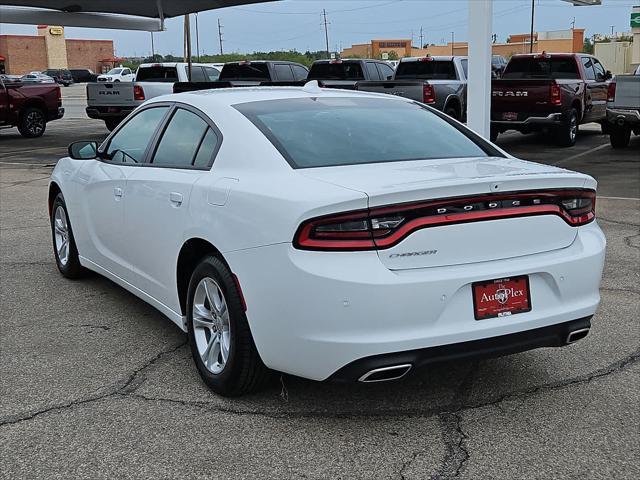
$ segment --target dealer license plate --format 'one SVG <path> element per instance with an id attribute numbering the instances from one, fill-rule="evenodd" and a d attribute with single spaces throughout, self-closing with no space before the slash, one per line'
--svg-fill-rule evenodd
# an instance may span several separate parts
<path id="1" fill-rule="evenodd" d="M 518 119 L 518 113 L 516 112 L 503 112 L 502 115 L 502 119 L 505 120 L 510 121 L 514 121 Z"/>
<path id="2" fill-rule="evenodd" d="M 477 282 L 472 285 L 474 310 L 475 320 L 482 320 L 497 317 L 502 317 L 530 311 L 532 310 L 529 286 L 529 279 L 527 275 L 521 276 Z"/>

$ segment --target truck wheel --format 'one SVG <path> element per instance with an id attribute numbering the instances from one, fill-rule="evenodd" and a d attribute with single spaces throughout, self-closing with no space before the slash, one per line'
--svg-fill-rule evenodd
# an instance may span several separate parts
<path id="1" fill-rule="evenodd" d="M 104 120 L 106 128 L 111 132 L 112 131 L 118 126 L 121 121 L 120 119 L 109 118 Z"/>
<path id="2" fill-rule="evenodd" d="M 498 138 L 499 132 L 497 128 L 493 127 L 491 128 L 490 129 L 490 141 L 492 142 L 496 142 L 497 138 Z"/>
<path id="3" fill-rule="evenodd" d="M 458 111 L 455 107 L 447 106 L 449 107 L 445 108 L 444 113 L 450 117 L 456 120 L 459 120 L 460 115 L 459 117 Z"/>
<path id="4" fill-rule="evenodd" d="M 567 114 L 563 123 L 556 131 L 556 136 L 557 142 L 560 146 L 567 147 L 575 145 L 579 128 L 579 121 L 577 112 L 573 107 Z"/>
<path id="5" fill-rule="evenodd" d="M 610 142 L 612 147 L 617 149 L 627 147 L 630 141 L 631 131 L 630 127 L 624 126 L 616 126 L 611 126 L 610 133 Z"/>
<path id="6" fill-rule="evenodd" d="M 46 128 L 46 119 L 45 112 L 41 109 L 37 107 L 28 107 L 21 113 L 18 123 L 18 129 L 21 135 L 28 138 L 33 138 L 42 136 Z"/>

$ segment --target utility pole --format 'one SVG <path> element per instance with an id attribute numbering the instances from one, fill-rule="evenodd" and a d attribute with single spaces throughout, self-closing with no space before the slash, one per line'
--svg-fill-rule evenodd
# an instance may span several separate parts
<path id="1" fill-rule="evenodd" d="M 331 58 L 330 57 L 329 46 L 328 29 L 328 25 L 326 11 L 327 10 L 323 9 L 323 21 L 325 34 L 326 48 L 327 59 Z"/>
<path id="2" fill-rule="evenodd" d="M 195 15 L 195 19 L 196 39 L 196 51 L 197 61 L 200 62 L 200 57 L 199 42 L 199 38 L 198 19 L 198 14 L 196 11 Z"/>
<path id="3" fill-rule="evenodd" d="M 424 37 L 423 32 L 423 28 L 421 25 L 420 30 L 420 43 L 419 48 L 422 49 L 424 45 L 423 40 Z"/>
<path id="4" fill-rule="evenodd" d="M 153 32 L 150 32 L 151 37 L 151 41 L 152 57 L 152 61 L 155 61 L 155 54 L 154 43 L 154 39 Z"/>
<path id="5" fill-rule="evenodd" d="M 532 0 L 531 7 L 531 18 L 530 39 L 530 52 L 528 53 L 533 53 L 533 42 L 534 28 L 535 8 L 535 0 Z"/>
<path id="6" fill-rule="evenodd" d="M 452 30 L 451 35 L 451 55 L 454 56 L 454 41 L 455 43 L 454 37 L 454 33 Z"/>
<path id="7" fill-rule="evenodd" d="M 573 17 L 573 19 L 571 23 L 572 27 L 571 28 L 573 31 L 575 28 L 575 17 Z"/>
<path id="8" fill-rule="evenodd" d="M 218 27 L 219 42 L 220 48 L 220 55 L 223 55 L 223 43 L 222 26 L 220 22 L 220 21 L 219 17 L 217 21 Z"/>
<path id="9" fill-rule="evenodd" d="M 611 25 L 610 28 L 611 26 L 611 37 L 615 36 L 614 35 L 614 29 L 615 25 Z"/>
<path id="10" fill-rule="evenodd" d="M 188 81 L 191 82 L 192 78 L 192 69 L 191 46 L 190 16 L 188 14 L 184 16 L 184 37 L 185 41 L 184 56 L 184 60 L 187 64 Z"/>

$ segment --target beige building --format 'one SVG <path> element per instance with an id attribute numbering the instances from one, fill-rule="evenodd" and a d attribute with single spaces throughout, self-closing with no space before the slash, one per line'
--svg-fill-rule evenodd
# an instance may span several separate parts
<path id="1" fill-rule="evenodd" d="M 382 54 L 386 53 L 392 58 L 400 58 L 409 56 L 440 55 L 461 55 L 466 56 L 468 52 L 468 42 L 449 42 L 445 45 L 432 45 L 427 48 L 417 48 L 412 46 L 410 40 L 373 40 L 367 44 L 357 44 L 343 50 L 341 54 L 342 58 L 350 57 L 371 58 L 382 58 Z M 533 52 L 579 52 L 583 51 L 584 29 L 570 29 L 558 31 L 538 32 L 534 33 L 533 44 Z M 507 57 L 519 53 L 529 53 L 530 47 L 530 34 L 515 34 L 510 35 L 506 43 L 496 43 L 492 45 L 493 54 Z"/>

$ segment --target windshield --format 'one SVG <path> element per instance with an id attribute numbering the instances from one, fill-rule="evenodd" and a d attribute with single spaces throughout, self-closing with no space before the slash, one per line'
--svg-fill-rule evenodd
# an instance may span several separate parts
<path id="1" fill-rule="evenodd" d="M 414 61 L 400 62 L 396 70 L 395 79 L 407 79 L 456 80 L 456 74 L 453 61 L 423 60 L 425 61 Z"/>
<path id="2" fill-rule="evenodd" d="M 252 63 L 235 63 L 225 64 L 219 77 L 219 80 L 242 80 L 265 81 L 271 80 L 267 64 L 263 63 Z"/>
<path id="3" fill-rule="evenodd" d="M 502 79 L 578 79 L 580 78 L 575 59 L 571 57 L 540 58 L 532 57 L 521 57 L 519 58 L 512 58 L 507 65 L 502 75 Z"/>
<path id="4" fill-rule="evenodd" d="M 273 144 L 294 168 L 302 168 L 432 159 L 488 156 L 487 152 L 477 143 L 459 129 L 430 110 L 416 103 L 380 98 L 316 98 L 282 99 L 241 104 L 233 106 L 248 118 Z M 492 151 L 492 155 L 500 155 Z"/>
<path id="5" fill-rule="evenodd" d="M 115 69 L 111 69 L 107 74 L 113 75 L 117 75 L 121 73 L 122 69 L 120 68 L 113 68 Z"/>
<path id="6" fill-rule="evenodd" d="M 322 63 L 317 63 L 312 66 L 307 77 L 308 80 L 320 79 L 333 80 L 364 80 L 364 75 L 360 63 L 354 62 L 348 62 L 334 63 L 324 62 Z"/>

